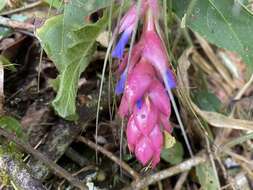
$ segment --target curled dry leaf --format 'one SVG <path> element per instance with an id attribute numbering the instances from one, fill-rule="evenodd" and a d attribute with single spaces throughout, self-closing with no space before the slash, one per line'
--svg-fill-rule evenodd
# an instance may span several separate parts
<path id="1" fill-rule="evenodd" d="M 241 130 L 253 130 L 253 123 L 252 121 L 236 119 L 232 118 L 229 117 L 219 113 L 210 111 L 204 111 L 202 110 L 191 100 L 190 95 L 190 86 L 188 74 L 188 70 L 191 66 L 191 62 L 189 58 L 193 53 L 194 52 L 193 48 L 190 48 L 185 51 L 181 56 L 178 62 L 178 68 L 177 72 L 178 80 L 178 88 L 183 104 L 189 106 L 192 111 L 193 111 L 199 116 L 212 126 L 220 128 L 240 129 Z"/>

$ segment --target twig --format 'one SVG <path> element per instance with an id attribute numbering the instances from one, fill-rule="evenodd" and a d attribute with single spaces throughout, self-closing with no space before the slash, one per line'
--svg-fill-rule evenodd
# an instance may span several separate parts
<path id="1" fill-rule="evenodd" d="M 11 18 L 5 18 L 7 17 L 0 16 L 0 25 L 6 26 L 11 28 L 18 29 L 22 29 L 32 31 L 34 29 L 34 25 L 29 23 L 22 22 L 10 19 Z"/>
<path id="2" fill-rule="evenodd" d="M 0 13 L 0 16 L 5 15 L 9 15 L 17 13 L 23 11 L 36 7 L 42 4 L 44 2 L 41 0 L 38 1 L 19 8 L 12 10 L 11 10 L 4 12 Z"/>
<path id="3" fill-rule="evenodd" d="M 28 144 L 26 144 L 16 137 L 15 135 L 8 132 L 2 128 L 0 128 L 0 134 L 9 140 L 14 142 L 28 153 L 32 154 L 35 158 L 39 160 L 48 166 L 54 173 L 60 177 L 62 177 L 69 181 L 72 185 L 81 189 L 82 190 L 87 190 L 87 187 L 81 182 L 77 179 L 73 177 L 70 173 L 46 157 L 41 153 L 38 151 L 34 149 Z"/>
<path id="4" fill-rule="evenodd" d="M 73 148 L 70 147 L 66 150 L 65 155 L 80 166 L 83 167 L 86 165 L 89 165 L 90 164 L 88 159 L 84 157 L 81 156 L 78 152 L 73 149 Z"/>
<path id="5" fill-rule="evenodd" d="M 141 180 L 132 182 L 130 186 L 123 189 L 124 190 L 133 190 L 131 189 L 138 190 L 143 189 L 143 188 L 148 186 L 149 185 L 157 182 L 164 179 L 189 170 L 193 167 L 197 166 L 198 165 L 207 161 L 207 156 L 205 155 L 201 156 L 196 156 L 181 163 L 177 165 L 167 169 L 163 170 L 152 175 L 147 176 L 142 179 Z"/>
<path id="6" fill-rule="evenodd" d="M 174 188 L 174 190 L 181 190 L 184 183 L 189 173 L 189 171 L 185 171 L 187 172 L 182 173 L 179 178 Z"/>
<path id="7" fill-rule="evenodd" d="M 248 82 L 247 80 L 247 82 L 239 91 L 234 98 L 234 100 L 238 100 L 241 99 L 241 98 L 246 91 L 247 89 L 248 91 L 248 88 L 252 85 L 253 81 L 253 74 L 252 74 L 249 80 Z"/>
<path id="8" fill-rule="evenodd" d="M 214 142 L 214 144 L 218 147 L 226 140 L 232 130 L 232 128 L 227 128 L 229 129 L 225 129 L 221 130 L 221 131 L 216 138 Z M 246 91 L 251 85 L 253 81 L 253 75 L 252 73 L 251 77 L 247 83 L 245 84 L 244 85 L 240 91 L 239 89 L 239 91 L 234 98 L 234 100 L 238 100 L 241 99 L 241 98 Z M 233 118 L 235 109 L 234 106 L 229 116 L 231 118 Z"/>
<path id="9" fill-rule="evenodd" d="M 218 174 L 216 164 L 215 166 L 214 156 L 210 146 L 210 143 L 208 138 L 205 134 L 205 139 L 207 147 L 208 156 L 209 156 L 211 164 L 214 174 L 214 176 L 216 179 L 218 187 L 219 190 L 221 187 Z"/>
<path id="10" fill-rule="evenodd" d="M 84 143 L 90 147 L 95 150 L 97 150 L 102 153 L 116 163 L 125 170 L 136 180 L 138 180 L 140 178 L 138 173 L 135 171 L 127 164 L 123 161 L 118 158 L 113 154 L 107 150 L 100 146 L 95 144 L 95 143 L 81 136 L 80 136 L 76 139 L 79 141 Z"/>
<path id="11" fill-rule="evenodd" d="M 174 107 L 174 113 L 175 111 L 176 117 L 178 122 L 184 139 L 188 150 L 191 157 L 192 159 L 194 156 L 194 155 L 188 138 L 186 133 L 185 128 L 180 115 L 173 95 L 168 83 L 166 79 L 163 79 L 166 87 L 166 89 L 169 95 L 172 105 L 173 109 Z"/>

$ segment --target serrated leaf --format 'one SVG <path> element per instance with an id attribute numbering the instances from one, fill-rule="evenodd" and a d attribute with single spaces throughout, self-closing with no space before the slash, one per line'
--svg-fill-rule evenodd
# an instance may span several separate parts
<path id="1" fill-rule="evenodd" d="M 15 118 L 8 116 L 1 116 L 0 119 L 0 127 L 5 129 L 12 133 L 14 133 L 19 137 L 23 137 L 24 134 L 23 133 L 21 125 L 19 121 L 18 122 Z"/>
<path id="2" fill-rule="evenodd" d="M 196 172 L 199 182 L 201 185 L 201 189 L 206 190 L 218 190 L 219 188 L 219 183 L 216 178 L 212 167 L 211 166 L 209 162 L 206 162 L 206 163 L 198 165 L 196 168 Z"/>
<path id="3" fill-rule="evenodd" d="M 182 144 L 180 142 L 176 142 L 173 147 L 164 149 L 163 150 L 161 154 L 161 158 L 165 161 L 173 165 L 180 163 L 183 159 L 183 153 L 184 155 Z"/>
<path id="4" fill-rule="evenodd" d="M 81 28 L 77 30 L 68 33 L 68 37 L 64 36 L 66 35 L 60 36 L 56 35 L 63 31 L 63 27 L 62 22 L 63 16 L 61 15 L 52 18 L 47 21 L 44 26 L 37 31 L 37 35 L 41 41 L 45 50 L 50 58 L 53 60 L 58 69 L 60 73 L 59 82 L 59 88 L 56 97 L 53 102 L 53 106 L 56 111 L 60 116 L 70 120 L 74 120 L 77 118 L 76 113 L 76 105 L 75 105 L 77 89 L 78 81 L 81 74 L 89 64 L 89 60 L 94 51 L 94 45 L 97 37 L 104 29 L 108 22 L 108 16 L 106 15 L 101 18 L 97 23 L 92 24 L 88 24 Z"/>
<path id="5" fill-rule="evenodd" d="M 189 15 L 187 15 L 186 20 L 186 25 L 190 27 L 194 31 L 198 33 L 204 37 L 212 43 L 218 46 L 238 53 L 248 65 L 250 70 L 253 71 L 253 37 L 252 33 L 253 23 L 253 15 L 247 10 L 239 4 L 237 4 L 241 1 L 227 0 L 196 0 Z M 185 14 L 190 2 L 189 0 L 174 0 L 174 8 L 176 13 L 181 17 Z"/>

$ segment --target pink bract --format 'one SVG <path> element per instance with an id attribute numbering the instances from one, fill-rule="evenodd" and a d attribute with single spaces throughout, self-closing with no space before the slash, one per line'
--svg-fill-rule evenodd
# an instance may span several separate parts
<path id="1" fill-rule="evenodd" d="M 159 16 L 159 8 L 157 0 L 142 0 L 141 9 L 141 15 L 140 19 L 145 18 L 142 33 L 140 39 L 133 47 L 132 52 L 130 56 L 129 52 L 124 54 L 125 50 L 124 50 L 129 33 L 125 36 L 126 31 L 131 30 L 135 23 L 137 18 L 136 9 L 136 5 L 134 4 L 121 20 L 119 28 L 120 33 L 123 32 L 123 34 L 113 53 L 120 60 L 118 70 L 118 74 L 120 74 L 120 79 L 116 86 L 116 94 L 123 94 L 118 112 L 120 117 L 128 119 L 126 134 L 129 150 L 134 153 L 136 157 L 140 162 L 144 166 L 151 163 L 153 169 L 160 161 L 160 156 L 164 142 L 163 132 L 165 130 L 170 133 L 173 131 L 169 121 L 171 110 L 170 100 L 165 88 L 164 84 L 168 85 L 170 88 L 174 88 L 176 84 L 173 72 L 169 69 L 169 59 L 163 42 L 156 30 L 156 26 Z M 128 63 L 129 55 L 131 60 Z"/>

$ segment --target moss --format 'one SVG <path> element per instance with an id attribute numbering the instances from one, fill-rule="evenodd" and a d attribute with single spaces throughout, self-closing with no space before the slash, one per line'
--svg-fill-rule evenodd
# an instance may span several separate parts
<path id="1" fill-rule="evenodd" d="M 19 150 L 13 142 L 9 142 L 11 143 L 8 143 L 8 145 L 0 145 L 0 157 L 6 154 L 7 154 L 12 158 L 16 160 L 21 160 L 23 156 L 23 154 L 21 154 Z"/>
<path id="2" fill-rule="evenodd" d="M 7 173 L 5 172 L 7 171 L 1 170 L 0 171 L 0 180 L 2 185 L 6 186 L 10 185 L 10 179 Z"/>
<path id="3" fill-rule="evenodd" d="M 0 145 L 0 159 L 3 159 L 7 154 L 9 158 L 13 158 L 15 160 L 21 160 L 23 155 L 22 155 L 16 147 L 14 143 L 11 142 L 6 145 Z M 10 180 L 11 180 L 10 177 L 7 172 L 5 167 L 1 167 L 3 168 L 0 168 L 0 180 L 1 182 L 4 186 L 11 185 Z"/>

